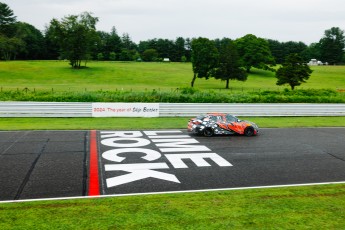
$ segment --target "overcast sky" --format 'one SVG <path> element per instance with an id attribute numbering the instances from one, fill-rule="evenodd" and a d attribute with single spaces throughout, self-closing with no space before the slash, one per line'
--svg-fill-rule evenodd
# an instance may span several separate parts
<path id="1" fill-rule="evenodd" d="M 52 18 L 60 19 L 68 15 L 81 13 L 85 11 L 92 12 L 94 16 L 100 18 L 96 29 L 109 32 L 114 25 L 119 35 L 127 32 L 134 42 L 156 38 L 176 39 L 178 37 L 190 38 L 202 36 L 210 39 L 227 37 L 233 39 L 241 37 L 247 34 L 253 34 L 259 37 L 278 40 L 282 42 L 289 41 L 302 41 L 308 45 L 313 42 L 318 42 L 323 35 L 325 30 L 335 26 L 345 30 L 345 0 L 287 0 L 283 1 L 275 0 L 0 0 L 0 2 L 6 3 L 14 12 L 18 20 L 34 25 L 37 29 L 43 30 Z"/>

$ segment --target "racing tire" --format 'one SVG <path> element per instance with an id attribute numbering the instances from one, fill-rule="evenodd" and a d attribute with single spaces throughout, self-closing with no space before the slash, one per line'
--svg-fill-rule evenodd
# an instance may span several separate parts
<path id="1" fill-rule="evenodd" d="M 206 128 L 203 133 L 205 137 L 210 137 L 214 135 L 214 130 L 211 128 Z"/>
<path id="2" fill-rule="evenodd" d="M 245 136 L 249 137 L 254 135 L 254 128 L 251 126 L 249 126 L 245 128 L 244 133 Z"/>

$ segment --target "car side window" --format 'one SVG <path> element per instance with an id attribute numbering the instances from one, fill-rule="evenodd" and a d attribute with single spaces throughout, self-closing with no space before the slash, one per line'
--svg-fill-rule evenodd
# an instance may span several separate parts
<path id="1" fill-rule="evenodd" d="M 217 122 L 217 117 L 215 116 L 210 116 L 210 120 L 216 122 Z"/>
<path id="2" fill-rule="evenodd" d="M 235 117 L 228 114 L 226 117 L 226 119 L 228 123 L 234 122 L 238 121 L 237 120 Z"/>

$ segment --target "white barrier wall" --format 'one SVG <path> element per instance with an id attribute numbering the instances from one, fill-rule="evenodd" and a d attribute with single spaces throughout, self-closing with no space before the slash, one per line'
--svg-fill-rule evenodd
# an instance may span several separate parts
<path id="1" fill-rule="evenodd" d="M 0 102 L 0 117 L 190 117 L 209 112 L 221 112 L 228 113 L 239 116 L 345 116 L 345 104 L 287 104 L 250 104 L 228 103 L 216 104 L 218 103 L 127 103 L 89 103 L 45 102 Z"/>
<path id="2" fill-rule="evenodd" d="M 92 103 L 60 102 L 0 102 L 0 117 L 92 117 Z"/>
<path id="3" fill-rule="evenodd" d="M 171 104 L 167 103 L 160 103 L 160 116 L 163 117 L 179 116 L 184 117 L 189 116 L 193 116 L 200 114 L 211 112 L 218 112 L 229 113 L 238 116 L 345 116 L 345 104 L 330 104 L 290 103 L 276 103 L 272 104 L 268 103 L 206 103 L 199 104 L 183 103 L 175 103 Z"/>

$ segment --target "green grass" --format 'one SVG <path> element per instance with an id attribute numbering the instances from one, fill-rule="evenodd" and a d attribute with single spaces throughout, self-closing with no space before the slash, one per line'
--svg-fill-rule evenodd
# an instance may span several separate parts
<path id="1" fill-rule="evenodd" d="M 165 89 L 177 88 L 185 85 L 192 76 L 190 64 L 170 63 L 148 63 L 126 62 L 93 62 L 88 64 L 88 68 L 77 70 L 71 69 L 67 62 L 59 61 L 15 61 L 13 62 L 0 62 L 0 76 L 1 86 L 5 88 L 24 88 L 49 89 L 53 88 L 56 90 L 84 91 L 86 89 L 91 91 L 98 90 L 114 90 L 131 89 L 135 90 L 156 89 L 160 88 Z M 184 76 L 191 74 L 188 79 Z"/>
<path id="2" fill-rule="evenodd" d="M 328 185 L 297 187 L 262 189 L 240 190 L 197 193 L 190 193 L 106 198 L 33 202 L 0 204 L 0 229 L 344 229 L 345 223 L 345 183 L 336 185 Z"/>
<path id="3" fill-rule="evenodd" d="M 0 118 L 0 130 L 90 130 L 94 129 L 99 130 L 113 130 L 164 129 L 186 129 L 189 118 L 183 117 L 170 117 L 168 118 Z M 345 121 L 344 117 L 240 117 L 240 119 L 244 119 L 252 121 L 256 123 L 263 128 L 276 128 L 283 127 L 287 128 L 304 127 L 345 127 Z"/>
<path id="4" fill-rule="evenodd" d="M 189 87 L 193 75 L 191 63 L 159 63 L 125 62 L 89 62 L 86 69 L 75 70 L 69 67 L 68 62 L 62 61 L 14 61 L 6 62 L 2 61 L 0 64 L 0 86 L 3 90 L 27 88 L 31 90 L 51 90 L 53 87 L 55 91 L 75 91 L 118 90 L 127 90 L 142 91 L 155 89 L 169 91 L 184 87 Z M 323 89 L 326 88 L 335 90 L 345 88 L 345 66 L 316 66 L 311 68 L 314 70 L 308 82 L 297 88 L 303 88 Z M 231 89 L 225 92 L 240 91 L 267 90 L 281 90 L 289 86 L 276 86 L 276 79 L 273 72 L 254 69 L 246 82 L 231 81 L 230 84 Z M 218 89 L 223 91 L 226 83 L 212 78 L 208 80 L 202 79 L 197 79 L 195 83 L 195 88 L 202 89 Z"/>
<path id="5" fill-rule="evenodd" d="M 345 66 L 318 66 L 312 67 L 314 71 L 308 82 L 292 91 L 288 90 L 288 86 L 276 86 L 276 79 L 274 73 L 257 69 L 253 69 L 246 82 L 231 81 L 230 89 L 224 89 L 224 82 L 212 78 L 207 80 L 203 79 L 197 79 L 194 89 L 189 88 L 190 82 L 193 75 L 191 63 L 156 63 L 122 62 L 90 62 L 88 67 L 78 70 L 72 69 L 65 61 L 14 61 L 10 62 L 0 62 L 0 101 L 57 101 L 80 102 L 159 102 L 178 103 L 182 102 L 191 103 L 345 103 Z"/>

